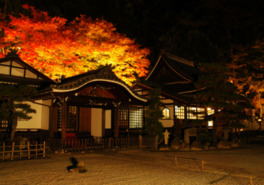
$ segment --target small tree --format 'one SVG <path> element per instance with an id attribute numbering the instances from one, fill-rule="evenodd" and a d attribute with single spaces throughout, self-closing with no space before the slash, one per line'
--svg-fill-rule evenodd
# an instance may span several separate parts
<path id="1" fill-rule="evenodd" d="M 15 135 L 15 131 L 17 127 L 17 120 L 21 119 L 24 120 L 28 120 L 32 118 L 27 114 L 31 113 L 35 113 L 36 111 L 29 106 L 31 105 L 26 104 L 25 101 L 29 101 L 30 100 L 30 96 L 34 95 L 36 93 L 36 89 L 35 88 L 23 85 L 8 85 L 0 84 L 0 120 L 6 120 L 8 123 L 8 130 L 11 142 L 13 140 Z"/>
<path id="2" fill-rule="evenodd" d="M 145 130 L 146 134 L 152 136 L 158 136 L 160 142 L 163 137 L 163 128 L 162 123 L 158 120 L 162 118 L 162 112 L 161 108 L 162 104 L 160 100 L 160 90 L 158 89 L 154 89 L 149 92 L 150 96 L 149 104 L 149 108 L 146 113 L 146 117 Z"/>

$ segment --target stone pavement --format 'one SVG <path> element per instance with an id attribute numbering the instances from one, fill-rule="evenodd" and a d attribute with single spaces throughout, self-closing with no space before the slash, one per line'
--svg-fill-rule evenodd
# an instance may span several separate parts
<path id="1" fill-rule="evenodd" d="M 264 148 L 244 148 L 246 149 L 223 150 L 196 152 L 153 152 L 146 149 L 136 150 L 106 151 L 97 153 L 77 154 L 52 154 L 49 158 L 42 160 L 32 160 L 4 162 L 0 162 L 0 184 L 19 184 L 54 184 L 58 185 L 62 184 L 87 185 L 85 184 L 98 185 L 104 184 L 115 185 L 119 184 L 126 185 L 161 185 L 166 184 L 185 185 L 222 184 L 243 185 L 264 184 L 264 178 L 263 173 L 264 167 L 262 162 L 264 159 Z M 75 157 L 78 161 L 82 161 L 85 165 L 86 173 L 71 173 L 67 172 L 66 167 L 70 165 L 69 157 Z"/>

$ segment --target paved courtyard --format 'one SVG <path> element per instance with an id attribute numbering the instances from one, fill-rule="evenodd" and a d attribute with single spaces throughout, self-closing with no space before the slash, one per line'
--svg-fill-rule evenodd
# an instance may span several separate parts
<path id="1" fill-rule="evenodd" d="M 105 184 L 114 185 L 119 184 L 132 185 L 136 184 L 163 185 L 168 184 L 182 185 L 225 184 L 229 185 L 264 184 L 264 146 L 248 146 L 243 148 L 228 150 L 219 150 L 191 152 L 187 151 L 161 152 L 155 152 L 145 149 L 135 149 L 116 151 L 93 152 L 84 154 L 50 154 L 47 159 L 0 162 L 0 184 L 3 185 L 28 185 L 47 184 L 54 185 L 61 184 L 66 185 L 70 184 L 75 185 L 84 185 L 88 184 L 95 185 Z M 79 161 L 84 161 L 86 173 L 69 173 L 66 168 L 71 165 L 69 157 L 74 157 Z"/>

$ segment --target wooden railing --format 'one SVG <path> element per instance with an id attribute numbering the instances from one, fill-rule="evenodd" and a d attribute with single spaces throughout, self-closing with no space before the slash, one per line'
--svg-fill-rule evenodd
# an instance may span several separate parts
<path id="1" fill-rule="evenodd" d="M 46 154 L 46 142 L 44 141 L 43 143 L 39 143 L 35 142 L 35 144 L 30 142 L 24 143 L 20 142 L 20 144 L 16 144 L 13 142 L 10 144 L 6 144 L 4 141 L 3 143 L 0 147 L 0 159 L 3 160 L 11 160 L 24 159 L 41 158 L 45 158 Z"/>
<path id="2" fill-rule="evenodd" d="M 49 132 L 45 130 L 41 130 L 33 131 L 29 130 L 27 131 L 16 131 L 15 136 L 15 138 L 27 138 L 29 140 L 34 141 L 39 140 L 37 141 L 42 141 L 49 137 Z M 0 132 L 0 141 L 2 141 L 8 139 L 10 136 L 8 132 Z"/>
<path id="3" fill-rule="evenodd" d="M 50 150 L 54 151 L 75 152 L 97 151 L 102 150 L 118 149 L 132 147 L 137 147 L 139 146 L 138 141 L 138 137 L 128 137 L 112 138 L 94 137 L 91 137 L 87 138 L 69 138 L 65 139 L 62 143 L 62 140 L 57 138 L 51 138 L 47 139 L 47 146 L 48 146 Z"/>
<path id="4" fill-rule="evenodd" d="M 80 138 L 74 137 L 76 138 L 67 138 L 63 141 L 59 138 L 47 138 L 44 142 L 38 143 L 36 141 L 32 142 L 27 142 L 25 141 L 18 144 L 12 143 L 9 144 L 5 143 L 1 143 L 0 148 L 0 160 L 11 160 L 24 159 L 41 158 L 45 158 L 47 151 L 56 152 L 80 152 L 97 151 L 118 149 L 129 148 L 135 148 L 142 147 L 142 136 L 134 136 L 132 137 L 120 137 L 116 138 L 108 137 L 98 137 Z"/>

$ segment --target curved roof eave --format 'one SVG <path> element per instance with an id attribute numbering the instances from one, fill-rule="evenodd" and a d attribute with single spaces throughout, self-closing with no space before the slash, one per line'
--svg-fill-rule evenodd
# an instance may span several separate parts
<path id="1" fill-rule="evenodd" d="M 148 100 L 141 97 L 140 97 L 134 93 L 131 89 L 124 84 L 118 81 L 111 80 L 107 79 L 94 79 L 89 81 L 88 81 L 80 85 L 80 86 L 69 89 L 57 89 L 53 87 L 51 89 L 52 92 L 63 93 L 65 93 L 75 91 L 81 88 L 90 83 L 95 82 L 107 82 L 117 84 L 121 86 L 127 90 L 130 94 L 131 95 L 135 98 L 143 102 L 147 102 Z"/>
<path id="2" fill-rule="evenodd" d="M 162 55 L 160 55 L 155 65 L 149 73 L 147 77 L 145 78 L 147 81 L 155 70 L 161 60 Z"/>

